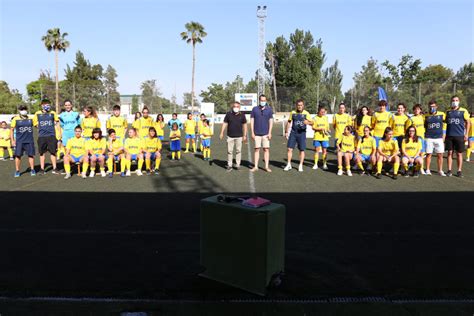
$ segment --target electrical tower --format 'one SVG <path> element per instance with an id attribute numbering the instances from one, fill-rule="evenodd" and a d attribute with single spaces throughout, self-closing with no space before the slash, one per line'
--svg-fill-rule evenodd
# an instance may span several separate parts
<path id="1" fill-rule="evenodd" d="M 258 63 L 258 96 L 264 94 L 265 86 L 265 77 L 264 79 L 265 67 L 264 65 L 265 61 L 265 19 L 267 16 L 267 6 L 257 6 L 257 10 L 258 26 L 259 30 L 258 35 L 258 54 L 259 58 Z"/>

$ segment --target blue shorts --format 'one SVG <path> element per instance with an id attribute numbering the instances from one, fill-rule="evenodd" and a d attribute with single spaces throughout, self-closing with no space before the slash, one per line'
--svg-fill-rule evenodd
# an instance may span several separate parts
<path id="1" fill-rule="evenodd" d="M 180 151 L 181 149 L 181 144 L 179 138 L 178 140 L 174 140 L 170 142 L 170 150 L 173 151 Z"/>
<path id="2" fill-rule="evenodd" d="M 426 141 L 423 137 L 419 137 L 420 140 L 421 138 L 422 143 L 422 147 L 421 152 L 424 153 L 426 152 Z"/>
<path id="3" fill-rule="evenodd" d="M 35 148 L 34 143 L 16 143 L 15 151 L 13 156 L 20 157 L 25 153 L 27 154 L 27 156 L 31 157 L 35 156 Z"/>
<path id="4" fill-rule="evenodd" d="M 196 135 L 194 134 L 186 134 L 185 138 L 188 139 L 195 139 Z"/>
<path id="5" fill-rule="evenodd" d="M 288 148 L 294 149 L 296 145 L 298 145 L 298 149 L 303 152 L 306 148 L 306 134 L 305 132 L 299 133 L 292 131 L 290 135 L 288 140 L 287 147 Z"/>
<path id="6" fill-rule="evenodd" d="M 70 155 L 71 159 L 72 162 L 75 163 L 79 163 L 80 161 L 83 157 L 83 155 L 79 156 Z"/>
<path id="7" fill-rule="evenodd" d="M 315 140 L 313 141 L 313 145 L 316 149 L 317 147 L 328 148 L 329 146 L 329 141 L 319 141 Z"/>
<path id="8" fill-rule="evenodd" d="M 113 160 L 117 162 L 118 161 L 120 160 L 120 155 L 114 155 L 113 158 Z M 110 154 L 108 159 L 109 161 L 110 158 Z"/>
<path id="9" fill-rule="evenodd" d="M 211 143 L 211 139 L 210 138 L 208 139 L 202 139 L 202 141 L 201 142 L 203 147 L 210 147 Z"/>
<path id="10" fill-rule="evenodd" d="M 156 152 L 152 152 L 154 153 L 150 153 L 150 160 L 155 160 L 156 158 Z M 144 155 L 145 157 L 147 153 L 144 153 Z"/>
<path id="11" fill-rule="evenodd" d="M 138 154 L 131 154 L 131 160 L 135 160 L 135 162 L 138 158 Z"/>
<path id="12" fill-rule="evenodd" d="M 376 147 L 378 148 L 380 140 L 383 138 L 381 137 L 373 136 L 376 142 Z"/>
<path id="13" fill-rule="evenodd" d="M 405 156 L 403 157 L 409 159 L 413 158 L 415 160 L 418 158 L 422 158 L 420 156 L 412 157 Z"/>
<path id="14" fill-rule="evenodd" d="M 404 136 L 398 136 L 394 138 L 397 140 L 399 148 L 401 151 L 402 145 L 402 141 L 403 143 Z"/>
<path id="15" fill-rule="evenodd" d="M 162 142 L 164 140 L 164 136 L 157 136 L 159 140 L 160 139 Z"/>
<path id="16" fill-rule="evenodd" d="M 66 147 L 68 140 L 75 137 L 74 131 L 70 132 L 68 131 L 66 131 L 62 133 L 62 143 L 64 147 Z"/>
<path id="17" fill-rule="evenodd" d="M 91 139 L 91 137 L 83 137 L 85 141 L 87 141 Z"/>
<path id="18" fill-rule="evenodd" d="M 371 160 L 371 156 L 369 155 L 359 154 L 361 158 L 361 161 L 364 162 L 370 162 Z"/>
<path id="19" fill-rule="evenodd" d="M 105 156 L 101 154 L 94 154 L 92 155 L 91 156 L 91 157 L 94 156 L 97 158 L 100 158 L 100 156 L 103 157 Z"/>

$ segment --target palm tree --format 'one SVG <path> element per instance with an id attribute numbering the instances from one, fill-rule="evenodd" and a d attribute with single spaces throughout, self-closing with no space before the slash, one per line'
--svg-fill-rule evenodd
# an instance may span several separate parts
<path id="1" fill-rule="evenodd" d="M 191 104 L 192 110 L 194 113 L 195 87 L 195 47 L 197 43 L 202 43 L 202 38 L 208 35 L 204 30 L 204 26 L 197 22 L 192 21 L 185 24 L 186 31 L 181 33 L 181 38 L 189 44 L 191 42 L 193 49 L 193 55 L 192 78 Z"/>
<path id="2" fill-rule="evenodd" d="M 59 112 L 59 95 L 58 72 L 58 52 L 61 51 L 65 52 L 70 45 L 70 43 L 65 38 L 69 33 L 61 33 L 59 28 L 53 28 L 48 30 L 46 35 L 41 38 L 47 50 L 50 51 L 54 50 L 55 52 L 56 80 L 55 78 L 56 86 L 56 112 Z"/>

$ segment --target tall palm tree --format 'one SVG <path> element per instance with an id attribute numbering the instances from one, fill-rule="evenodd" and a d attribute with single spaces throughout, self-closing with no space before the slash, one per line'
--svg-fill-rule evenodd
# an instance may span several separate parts
<path id="1" fill-rule="evenodd" d="M 191 104 L 192 110 L 194 113 L 195 85 L 195 47 L 197 43 L 202 43 L 202 38 L 208 35 L 204 30 L 204 26 L 197 22 L 192 21 L 185 24 L 186 31 L 180 34 L 182 39 L 187 43 L 191 43 L 193 48 L 193 54 L 192 77 L 192 83 L 191 100 Z"/>
<path id="2" fill-rule="evenodd" d="M 55 54 L 56 77 L 55 81 L 56 85 L 55 92 L 56 90 L 56 112 L 59 112 L 59 95 L 58 72 L 58 52 L 61 51 L 65 52 L 70 45 L 70 43 L 64 38 L 69 34 L 65 32 L 62 34 L 59 28 L 53 28 L 48 30 L 46 35 L 41 38 L 47 50 L 50 51 L 54 50 Z"/>

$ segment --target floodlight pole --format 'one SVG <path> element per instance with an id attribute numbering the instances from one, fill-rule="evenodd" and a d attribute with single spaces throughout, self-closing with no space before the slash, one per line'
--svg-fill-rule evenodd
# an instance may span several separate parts
<path id="1" fill-rule="evenodd" d="M 267 11 L 266 13 L 267 6 L 257 6 L 258 30 L 258 57 L 259 55 L 258 64 L 258 95 L 264 94 L 265 86 L 264 74 L 265 52 L 265 19 L 267 16 Z"/>

